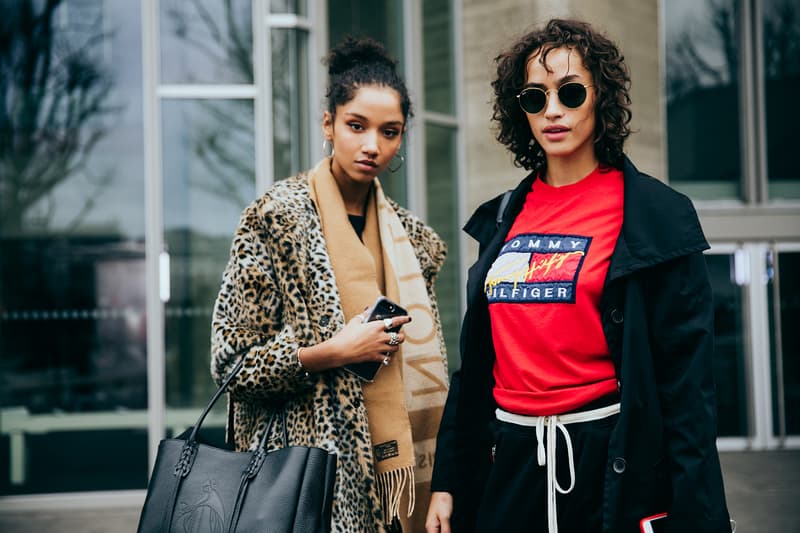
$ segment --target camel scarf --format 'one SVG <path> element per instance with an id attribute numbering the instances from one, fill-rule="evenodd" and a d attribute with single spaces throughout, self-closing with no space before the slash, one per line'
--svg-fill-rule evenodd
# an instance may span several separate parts
<path id="1" fill-rule="evenodd" d="M 436 435 L 447 393 L 447 375 L 443 360 L 432 307 L 416 255 L 402 223 L 384 195 L 378 180 L 374 180 L 366 211 L 366 224 L 361 241 L 350 224 L 339 188 L 330 170 L 330 159 L 323 159 L 309 174 L 310 194 L 319 211 L 326 244 L 346 320 L 362 312 L 382 293 L 408 310 L 413 320 L 402 328 L 407 338 L 388 366 L 381 368 L 373 383 L 362 383 L 372 445 L 378 490 L 387 524 L 398 517 L 405 531 L 424 531 L 425 504 L 414 513 L 416 496 L 428 499 Z M 401 501 L 407 505 L 407 513 L 400 513 Z"/>

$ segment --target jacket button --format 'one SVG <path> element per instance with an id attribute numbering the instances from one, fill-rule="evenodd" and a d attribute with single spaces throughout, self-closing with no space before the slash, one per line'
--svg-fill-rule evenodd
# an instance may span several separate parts
<path id="1" fill-rule="evenodd" d="M 323 315 L 319 320 L 319 322 L 320 326 L 325 327 L 329 324 L 330 320 L 330 319 L 327 315 Z"/>
<path id="2" fill-rule="evenodd" d="M 621 324 L 624 319 L 624 315 L 619 309 L 615 308 L 611 311 L 611 319 L 613 323 L 617 324 Z"/>
<path id="3" fill-rule="evenodd" d="M 612 467 L 615 473 L 621 474 L 625 471 L 626 467 L 626 463 L 625 459 L 621 457 L 618 457 L 613 460 Z"/>

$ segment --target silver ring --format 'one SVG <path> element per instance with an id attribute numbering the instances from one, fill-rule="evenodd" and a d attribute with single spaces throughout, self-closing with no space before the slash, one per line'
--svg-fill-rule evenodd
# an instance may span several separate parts
<path id="1" fill-rule="evenodd" d="M 393 324 L 393 322 L 392 318 L 384 318 L 383 321 L 385 328 L 387 331 L 392 328 Z"/>
<path id="2" fill-rule="evenodd" d="M 383 365 L 388 366 L 390 361 L 390 360 L 389 356 L 384 356 L 382 363 Z"/>
<path id="3" fill-rule="evenodd" d="M 389 345 L 394 346 L 400 344 L 399 335 L 398 333 L 394 332 L 389 332 L 390 338 L 388 342 Z"/>

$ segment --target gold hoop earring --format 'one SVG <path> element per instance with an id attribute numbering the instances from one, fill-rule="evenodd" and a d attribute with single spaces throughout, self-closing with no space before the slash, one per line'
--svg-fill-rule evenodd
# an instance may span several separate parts
<path id="1" fill-rule="evenodd" d="M 327 157 L 333 157 L 334 153 L 334 147 L 332 142 L 328 139 L 324 139 L 322 143 L 322 151 L 324 156 Z M 329 153 L 325 153 L 328 152 L 329 150 Z"/>
<path id="2" fill-rule="evenodd" d="M 393 156 L 392 161 L 394 161 L 396 157 L 397 158 L 399 159 L 399 164 L 397 164 L 393 167 L 390 161 L 389 170 L 392 174 L 393 173 L 397 172 L 403 165 L 405 160 L 403 155 L 398 152 Z"/>

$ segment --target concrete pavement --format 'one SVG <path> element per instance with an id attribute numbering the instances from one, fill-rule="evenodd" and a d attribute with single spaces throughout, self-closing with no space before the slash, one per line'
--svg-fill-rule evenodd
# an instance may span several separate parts
<path id="1" fill-rule="evenodd" d="M 721 456 L 729 508 L 732 516 L 737 522 L 737 533 L 791 533 L 800 532 L 800 450 L 786 451 L 754 452 L 724 452 Z M 137 528 L 139 508 L 111 509 L 92 511 L 85 510 L 69 511 L 25 511 L 0 513 L 0 533 L 133 533 Z"/>

